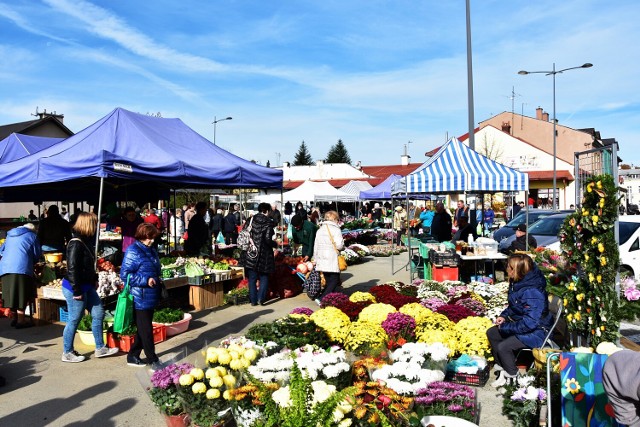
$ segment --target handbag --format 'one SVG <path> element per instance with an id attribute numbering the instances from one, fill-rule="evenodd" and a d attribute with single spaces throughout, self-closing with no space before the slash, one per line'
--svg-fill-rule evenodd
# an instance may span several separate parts
<path id="1" fill-rule="evenodd" d="M 328 225 L 326 225 L 330 239 L 331 239 L 332 244 L 338 255 L 337 260 L 338 258 L 338 262 L 339 270 L 343 271 L 347 270 L 348 266 L 346 260 L 344 256 L 340 254 L 340 252 L 337 248 L 330 229 Z"/>
<path id="2" fill-rule="evenodd" d="M 134 300 L 133 295 L 130 294 L 129 289 L 129 285 L 130 275 L 128 275 L 126 284 L 123 290 L 118 295 L 116 308 L 114 316 L 113 331 L 116 333 L 121 333 L 133 323 L 134 315 Z"/>
<path id="3" fill-rule="evenodd" d="M 240 249 L 244 251 L 248 251 L 252 246 L 255 247 L 255 245 L 251 237 L 252 222 L 253 216 L 250 221 L 248 226 L 242 230 L 240 232 L 237 239 L 237 245 Z"/>
<path id="4" fill-rule="evenodd" d="M 313 300 L 317 299 L 323 292 L 322 287 L 322 279 L 320 273 L 314 268 L 311 272 L 307 277 L 304 285 L 303 285 L 309 298 Z"/>

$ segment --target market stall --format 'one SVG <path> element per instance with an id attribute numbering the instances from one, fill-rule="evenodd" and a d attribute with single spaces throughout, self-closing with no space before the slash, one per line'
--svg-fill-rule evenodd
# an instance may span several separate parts
<path id="1" fill-rule="evenodd" d="M 211 143 L 184 124 L 181 120 L 153 117 L 117 108 L 89 127 L 66 139 L 25 157 L 0 166 L 0 185 L 3 189 L 0 199 L 4 202 L 41 200 L 88 201 L 97 206 L 100 217 L 104 204 L 111 201 L 132 200 L 138 204 L 168 198 L 170 189 L 185 188 L 237 188 L 282 189 L 282 171 L 262 166 L 236 156 Z M 46 312 L 47 319 L 55 315 Z M 99 248 L 99 234 L 95 240 Z"/>
<path id="2" fill-rule="evenodd" d="M 426 194 L 458 194 L 463 193 L 480 194 L 502 192 L 528 191 L 529 185 L 528 175 L 510 168 L 484 156 L 463 144 L 454 137 L 441 147 L 436 154 L 410 174 L 395 181 L 392 185 L 392 194 L 406 198 L 408 205 L 408 199 L 413 195 Z M 475 264 L 477 260 L 471 260 Z"/>

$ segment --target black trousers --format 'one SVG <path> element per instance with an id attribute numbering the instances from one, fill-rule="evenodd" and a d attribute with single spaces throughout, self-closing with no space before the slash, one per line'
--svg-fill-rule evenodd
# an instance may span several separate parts
<path id="1" fill-rule="evenodd" d="M 502 366 L 506 372 L 511 375 L 515 375 L 518 371 L 516 363 L 516 351 L 528 347 L 514 336 L 503 336 L 497 326 L 492 326 L 487 332 L 487 337 L 490 343 L 495 362 Z"/>
<path id="2" fill-rule="evenodd" d="M 137 333 L 133 344 L 128 355 L 140 357 L 141 351 L 144 350 L 148 363 L 153 363 L 159 360 L 155 352 L 155 346 L 154 342 L 152 321 L 154 310 L 134 310 L 134 317 L 137 329 Z"/>
<path id="3" fill-rule="evenodd" d="M 320 299 L 321 299 L 326 295 L 330 293 L 335 292 L 336 288 L 340 285 L 341 281 L 340 280 L 340 272 L 323 272 L 325 279 L 325 288 Z"/>

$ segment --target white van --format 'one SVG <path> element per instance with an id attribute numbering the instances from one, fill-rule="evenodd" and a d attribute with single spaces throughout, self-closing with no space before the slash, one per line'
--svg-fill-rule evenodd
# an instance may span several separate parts
<path id="1" fill-rule="evenodd" d="M 620 217 L 619 226 L 619 239 L 620 243 L 619 247 L 620 257 L 620 272 L 627 272 L 630 276 L 634 276 L 640 279 L 640 216 L 625 215 Z M 545 247 L 556 251 L 560 251 L 560 243 L 557 241 Z"/>

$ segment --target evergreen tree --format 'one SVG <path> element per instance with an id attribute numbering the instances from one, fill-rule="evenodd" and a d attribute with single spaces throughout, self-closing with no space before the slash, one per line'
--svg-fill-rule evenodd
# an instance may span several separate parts
<path id="1" fill-rule="evenodd" d="M 325 162 L 330 163 L 342 163 L 351 164 L 351 160 L 346 148 L 341 139 L 339 139 L 337 143 L 331 147 L 327 155 Z"/>
<path id="2" fill-rule="evenodd" d="M 303 140 L 296 154 L 294 159 L 293 166 L 308 166 L 313 164 L 313 160 L 308 150 L 304 141 Z"/>

